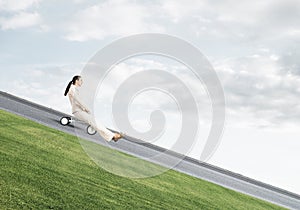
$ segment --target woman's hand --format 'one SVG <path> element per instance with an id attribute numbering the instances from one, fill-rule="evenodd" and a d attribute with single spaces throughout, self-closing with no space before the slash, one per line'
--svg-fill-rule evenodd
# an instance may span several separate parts
<path id="1" fill-rule="evenodd" d="M 82 110 L 88 113 L 90 113 L 90 110 L 84 107 L 83 106 Z"/>

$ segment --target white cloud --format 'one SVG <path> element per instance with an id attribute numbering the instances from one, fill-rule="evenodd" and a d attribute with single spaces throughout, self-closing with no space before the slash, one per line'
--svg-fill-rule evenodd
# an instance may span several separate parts
<path id="1" fill-rule="evenodd" d="M 170 18 L 172 22 L 176 23 L 182 19 L 188 17 L 190 17 L 196 14 L 206 5 L 206 2 L 204 1 L 191 0 L 185 1 L 179 1 L 165 0 L 167 1 L 162 1 L 161 6 L 162 13 L 166 18 Z M 200 21 L 208 22 L 206 21 L 208 20 L 201 17 L 200 17 L 198 13 L 198 18 L 200 18 Z"/>
<path id="2" fill-rule="evenodd" d="M 100 88 L 99 100 L 112 101 L 112 96 L 117 92 L 120 85 L 127 80 L 136 73 L 141 72 L 145 72 L 152 69 L 163 70 L 175 76 L 185 84 L 190 90 L 199 104 L 199 108 L 203 109 L 207 112 L 207 107 L 210 107 L 210 102 L 207 94 L 201 81 L 186 67 L 176 61 L 166 58 L 158 56 L 141 56 L 137 58 L 132 58 L 125 61 L 117 65 L 107 74 L 105 78 L 102 82 Z M 146 95 L 139 101 L 143 104 L 139 104 L 141 105 L 147 106 L 151 105 L 154 107 L 163 106 L 168 109 L 169 100 L 167 97 L 163 97 L 157 98 Z M 175 95 L 183 95 L 187 94 L 180 88 L 180 85 L 173 81 L 171 81 L 164 86 L 166 93 L 171 89 Z M 134 80 L 131 85 L 134 87 L 144 83 L 143 79 L 142 81 Z"/>
<path id="3" fill-rule="evenodd" d="M 229 0 L 228 1 L 224 1 L 216 7 L 216 11 L 218 12 L 216 20 L 220 21 L 220 24 L 224 24 L 228 30 L 234 36 L 241 33 L 245 35 L 240 40 L 256 41 L 254 42 L 265 41 L 266 39 L 275 41 L 283 38 L 299 30 L 300 20 L 300 2 L 296 0 L 280 1 L 265 0 L 261 1 L 238 2 Z M 285 32 L 289 30 L 289 33 Z"/>
<path id="4" fill-rule="evenodd" d="M 168 0 L 151 3 L 144 1 L 119 0 L 115 1 L 105 1 L 91 6 L 92 2 L 88 6 L 82 2 L 82 7 L 87 6 L 65 22 L 66 33 L 65 38 L 74 41 L 101 40 L 107 37 L 125 36 L 127 35 L 146 32 L 156 32 L 169 33 L 185 37 L 191 37 L 211 41 L 216 43 L 225 39 L 230 42 L 251 41 L 259 43 L 265 41 L 267 36 L 268 41 L 275 41 L 281 38 L 290 36 L 294 37 L 298 35 L 299 25 L 300 4 L 296 0 L 282 1 L 275 2 L 271 0 L 267 0 L 246 2 L 239 2 L 231 0 L 226 0 L 222 1 L 217 4 L 207 0 L 201 1 L 194 0 L 184 1 L 174 1 Z M 292 7 L 290 14 L 286 13 Z"/>
<path id="5" fill-rule="evenodd" d="M 286 33 L 287 36 L 296 37 L 300 38 L 300 29 L 298 28 L 294 28 L 287 30 Z"/>
<path id="6" fill-rule="evenodd" d="M 0 0 L 0 11 L 4 11 L 3 12 L 0 16 L 0 26 L 2 30 L 8 30 L 12 29 L 12 30 L 16 29 L 32 27 L 33 26 L 40 25 L 40 30 L 38 31 L 47 31 L 48 27 L 45 25 L 41 25 L 42 21 L 41 15 L 36 11 L 35 11 L 40 2 L 40 0 L 26 0 L 22 1 L 12 0 Z"/>
<path id="7" fill-rule="evenodd" d="M 1 29 L 4 30 L 13 29 L 24 28 L 33 26 L 37 25 L 41 23 L 41 19 L 40 15 L 36 12 L 32 13 L 25 12 L 21 12 L 17 14 L 12 16 L 12 17 L 7 18 L 0 17 L 0 21 Z"/>
<path id="8" fill-rule="evenodd" d="M 296 90 L 300 88 L 300 77 L 294 74 L 287 74 L 283 71 L 280 62 L 280 58 L 273 54 L 266 54 L 225 60 L 221 63 L 216 64 L 215 67 L 217 70 L 223 83 L 227 101 L 227 109 L 229 114 L 228 123 L 246 127 L 250 126 L 259 127 L 266 127 L 281 126 L 288 125 L 290 121 L 299 125 L 300 109 L 296 105 L 300 103 L 299 94 Z M 233 71 L 228 72 L 229 68 Z"/>
<path id="9" fill-rule="evenodd" d="M 168 29 L 175 33 L 186 32 L 182 35 L 187 36 L 190 34 L 196 35 L 201 40 L 202 39 L 217 43 L 223 40 L 227 42 L 239 43 L 243 42 L 262 43 L 276 42 L 280 39 L 292 37 L 299 37 L 300 15 L 300 2 L 296 0 L 280 1 L 265 0 L 259 1 L 240 2 L 232 0 L 224 0 L 217 3 L 210 1 L 185 2 L 175 1 L 164 1 L 162 8 L 162 13 L 166 15 L 161 16 L 161 22 L 170 19 Z M 271 47 L 274 47 L 274 43 L 271 43 Z"/>
<path id="10" fill-rule="evenodd" d="M 117 0 L 119 1 L 107 1 L 87 8 L 75 15 L 74 19 L 72 21 L 67 27 L 67 33 L 66 37 L 68 40 L 83 41 L 94 39 L 99 40 L 103 39 L 108 36 L 121 36 L 138 33 L 145 32 L 162 32 L 165 30 L 160 26 L 154 23 L 150 23 L 149 19 L 146 21 L 147 18 L 151 18 L 148 11 L 146 7 L 130 1 Z"/>
<path id="11" fill-rule="evenodd" d="M 0 0 L 0 11 L 10 11 L 14 12 L 22 10 L 25 10 L 33 6 L 37 5 L 40 1 L 40 0 L 7 0 Z"/>

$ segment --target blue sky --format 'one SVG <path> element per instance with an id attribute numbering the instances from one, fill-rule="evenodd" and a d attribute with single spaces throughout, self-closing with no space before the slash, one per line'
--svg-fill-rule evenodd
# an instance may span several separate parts
<path id="1" fill-rule="evenodd" d="M 80 73 L 85 64 L 96 52 L 116 39 L 129 35 L 148 32 L 169 34 L 184 39 L 199 48 L 212 64 L 217 73 L 224 88 L 226 103 L 226 126 L 220 146 L 209 162 L 219 166 L 300 194 L 300 183 L 298 179 L 300 174 L 299 155 L 300 95 L 300 2 L 296 0 L 269 0 L 240 2 L 233 0 L 211 1 L 206 0 L 172 1 L 132 1 L 128 0 L 102 1 L 67 0 L 63 1 L 23 0 L 0 0 L 0 56 L 1 78 L 0 89 L 55 109 L 70 113 L 69 101 L 62 95 L 67 83 L 73 75 Z M 96 105 L 101 108 L 95 111 L 102 116 L 101 120 L 109 127 L 114 127 L 110 112 L 109 102 L 114 91 L 123 79 L 136 69 L 158 68 L 167 69 L 177 69 L 177 76 L 185 78 L 198 95 L 203 116 L 199 141 L 190 155 L 197 158 L 200 154 L 210 121 L 208 97 L 200 85 L 193 86 L 193 79 L 189 76 L 184 77 L 180 72 L 184 67 L 162 59 L 144 56 L 120 64 L 115 68 L 122 69 L 122 74 L 114 72 L 106 82 L 104 94 L 97 97 Z M 149 127 L 147 117 L 138 118 L 139 114 L 132 107 L 130 117 L 137 129 L 144 130 Z M 165 137 L 156 143 L 167 147 L 170 143 Z M 170 129 L 168 138 L 179 125 L 168 123 Z M 138 98 L 133 105 L 143 107 L 143 98 Z M 175 113 L 170 113 L 170 123 L 179 117 Z M 162 96 L 149 93 L 155 102 Z M 147 105 L 159 106 L 158 105 L 147 100 Z"/>

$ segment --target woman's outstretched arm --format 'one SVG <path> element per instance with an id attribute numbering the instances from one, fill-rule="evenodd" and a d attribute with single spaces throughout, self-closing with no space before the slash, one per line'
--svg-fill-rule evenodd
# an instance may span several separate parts
<path id="1" fill-rule="evenodd" d="M 79 96 L 78 90 L 77 92 L 75 89 L 71 88 L 68 94 L 70 94 L 71 100 L 77 104 L 75 105 L 79 105 L 82 110 L 88 112 L 88 113 L 90 112 L 86 105 L 83 103 Z"/>

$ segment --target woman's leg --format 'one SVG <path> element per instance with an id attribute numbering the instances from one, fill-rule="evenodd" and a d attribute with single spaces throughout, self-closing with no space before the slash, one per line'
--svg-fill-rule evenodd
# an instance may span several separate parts
<path id="1" fill-rule="evenodd" d="M 104 126 L 100 123 L 96 123 L 93 119 L 92 115 L 88 113 L 83 111 L 79 111 L 79 112 L 74 113 L 74 116 L 79 119 L 87 123 L 93 127 L 106 141 L 111 141 L 113 138 L 115 134 L 109 130 Z"/>

